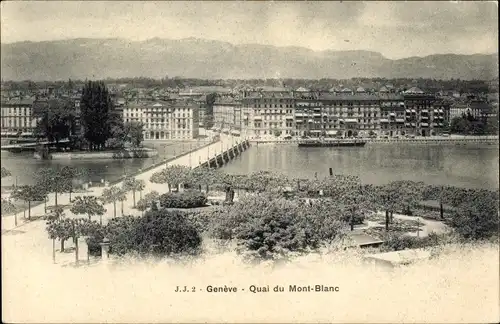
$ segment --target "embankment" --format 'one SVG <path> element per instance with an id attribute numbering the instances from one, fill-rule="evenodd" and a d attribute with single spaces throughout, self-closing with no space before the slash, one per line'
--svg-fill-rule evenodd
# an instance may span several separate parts
<path id="1" fill-rule="evenodd" d="M 156 150 L 148 148 L 141 148 L 139 149 L 128 149 L 108 151 L 86 152 L 61 152 L 51 153 L 50 156 L 52 160 L 65 160 L 106 159 L 117 159 L 140 158 L 146 158 L 156 156 L 159 154 Z"/>

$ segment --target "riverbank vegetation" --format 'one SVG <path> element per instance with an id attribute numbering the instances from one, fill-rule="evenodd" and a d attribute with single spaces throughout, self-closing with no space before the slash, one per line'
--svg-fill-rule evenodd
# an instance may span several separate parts
<path id="1" fill-rule="evenodd" d="M 85 229 L 88 242 L 93 242 L 89 249 L 98 250 L 98 243 L 105 237 L 110 240 L 111 253 L 119 255 L 130 253 L 145 255 L 170 256 L 185 252 L 190 254 L 202 252 L 200 245 L 205 240 L 234 245 L 239 254 L 254 260 L 272 260 L 285 259 L 291 255 L 304 254 L 324 247 L 347 242 L 353 233 L 363 232 L 383 242 L 378 249 L 384 251 L 426 247 L 454 242 L 465 242 L 491 240 L 498 236 L 498 212 L 499 192 L 444 186 L 427 185 L 423 182 L 397 181 L 382 185 L 363 184 L 357 176 L 335 175 L 321 179 L 291 179 L 279 174 L 261 171 L 248 175 L 232 175 L 208 168 L 192 169 L 172 166 L 152 175 L 151 181 L 171 184 L 165 186 L 165 193 L 149 192 L 135 204 L 142 216 L 128 216 L 116 217 L 116 203 L 123 194 L 123 190 L 113 187 L 106 192 L 103 202 L 114 202 L 114 217 L 105 225 L 96 222 L 92 229 L 95 233 Z M 423 200 L 436 202 L 437 208 L 425 211 L 436 221 L 451 228 L 452 232 L 431 233 L 422 237 L 412 237 L 407 234 L 415 231 L 419 232 L 425 221 L 419 217 L 423 210 L 421 206 Z M 223 190 L 226 194 L 226 204 L 201 208 L 196 208 L 206 205 L 210 190 Z M 129 180 L 124 190 L 132 190 L 133 180 Z M 179 187 L 180 191 L 170 192 L 172 187 Z M 234 199 L 236 189 L 238 197 Z"/>

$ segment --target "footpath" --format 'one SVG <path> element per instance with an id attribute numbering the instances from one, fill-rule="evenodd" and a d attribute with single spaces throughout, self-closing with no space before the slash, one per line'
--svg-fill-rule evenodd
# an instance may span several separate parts
<path id="1" fill-rule="evenodd" d="M 26 253 L 18 253 L 24 251 L 28 252 L 31 259 L 35 255 L 43 255 L 44 261 L 51 261 L 52 243 L 45 229 L 47 223 L 43 220 L 36 220 L 29 222 L 23 219 L 23 212 L 18 213 L 18 225 L 15 226 L 14 214 L 2 217 L 2 254 L 7 249 L 15 248 L 18 254 L 23 254 L 26 258 Z M 153 168 L 135 176 L 136 179 L 143 180 L 145 184 L 145 188 L 142 193 L 136 192 L 136 203 L 144 195 L 152 191 L 156 191 L 161 194 L 167 192 L 168 185 L 152 183 L 149 180 L 153 174 L 162 170 L 167 166 L 176 165 L 181 165 L 194 168 L 204 162 L 230 147 L 238 141 L 243 141 L 243 139 L 224 136 L 219 141 L 185 155 L 179 157 L 171 161 Z M 123 214 L 140 216 L 141 212 L 133 207 L 133 194 L 130 190 L 126 195 L 126 199 L 123 203 Z M 103 191 L 106 187 L 94 187 L 83 193 L 72 194 L 72 198 L 89 195 L 100 197 Z M 114 210 L 113 203 L 109 203 L 104 205 L 106 212 L 102 217 L 103 225 L 114 216 Z M 34 217 L 45 215 L 44 204 L 31 207 L 31 216 Z M 69 193 L 58 194 L 58 205 L 69 205 Z M 87 217 L 84 215 L 75 215 L 68 208 L 63 211 L 66 218 L 78 218 Z M 82 260 L 86 259 L 86 251 L 85 244 L 80 244 L 81 250 L 79 254 Z M 116 217 L 122 216 L 121 202 L 116 201 Z M 50 194 L 47 202 L 47 206 L 51 206 L 55 205 L 55 194 Z M 65 246 L 70 250 L 73 245 L 70 239 Z M 112 186 L 122 187 L 122 180 Z M 74 260 L 73 254 L 69 253 L 69 260 Z M 93 220 L 99 221 L 99 217 L 94 215 Z M 60 249 L 57 245 L 55 249 Z"/>

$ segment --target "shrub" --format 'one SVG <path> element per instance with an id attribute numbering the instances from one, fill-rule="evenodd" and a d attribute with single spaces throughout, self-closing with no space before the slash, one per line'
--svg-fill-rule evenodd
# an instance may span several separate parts
<path id="1" fill-rule="evenodd" d="M 189 220 L 196 228 L 200 233 L 206 232 L 210 230 L 210 227 L 212 223 L 211 220 L 211 213 L 203 211 L 197 211 L 195 212 L 186 212 L 186 216 Z"/>
<path id="2" fill-rule="evenodd" d="M 160 196 L 160 206 L 163 208 L 193 208 L 202 207 L 207 204 L 207 198 L 204 193 L 193 191 L 186 191 L 181 193 L 167 193 Z"/>
<path id="3" fill-rule="evenodd" d="M 212 234 L 215 239 L 237 239 L 240 250 L 254 258 L 263 259 L 279 259 L 287 256 L 294 252 L 301 253 L 316 249 L 324 242 L 332 240 L 339 236 L 342 226 L 335 211 L 320 203 L 313 207 L 283 198 L 272 198 L 265 196 L 249 196 L 226 208 L 218 208 L 213 211 L 210 220 L 212 224 Z"/>
<path id="4" fill-rule="evenodd" d="M 422 239 L 415 237 L 404 235 L 389 234 L 385 237 L 382 249 L 388 251 L 398 251 L 408 249 L 420 248 L 422 244 L 421 241 Z"/>
<path id="5" fill-rule="evenodd" d="M 478 194 L 476 197 L 472 197 L 469 201 L 459 205 L 456 211 L 454 212 L 450 221 L 450 225 L 464 238 L 474 240 L 487 239 L 493 236 L 498 236 L 498 228 L 499 224 L 498 211 L 498 199 L 492 195 L 482 195 Z"/>
<path id="6" fill-rule="evenodd" d="M 354 216 L 353 221 L 354 225 L 359 225 L 364 223 L 365 218 L 365 214 L 361 213 L 362 212 L 358 212 L 354 214 Z M 344 222 L 347 223 L 350 223 L 351 219 L 351 215 L 347 213 L 343 214 L 342 215 L 340 219 Z"/>
<path id="7" fill-rule="evenodd" d="M 143 217 L 137 218 L 129 216 L 113 219 L 106 225 L 106 234 L 110 242 L 110 253 L 118 255 L 123 255 L 131 253 L 136 253 L 140 255 L 155 254 L 163 256 L 172 256 L 177 254 L 198 252 L 197 251 L 201 244 L 201 239 L 199 232 L 195 226 L 185 213 L 178 211 L 161 210 L 159 211 L 148 211 Z"/>

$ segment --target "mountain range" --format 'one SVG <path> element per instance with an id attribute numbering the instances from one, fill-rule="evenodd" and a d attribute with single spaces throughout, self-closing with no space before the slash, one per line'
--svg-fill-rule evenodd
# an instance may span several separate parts
<path id="1" fill-rule="evenodd" d="M 96 79 L 130 77 L 143 77 L 158 78 L 179 76 L 184 78 L 217 79 L 288 78 L 318 79 L 322 78 L 345 79 L 360 77 L 407 78 L 461 79 L 466 80 L 477 79 L 488 80 L 498 77 L 498 54 L 477 54 L 471 55 L 441 54 L 422 57 L 414 57 L 392 60 L 377 52 L 360 50 L 344 51 L 315 51 L 302 47 L 280 47 L 268 45 L 250 44 L 235 45 L 227 42 L 190 38 L 176 40 L 155 38 L 143 41 L 132 41 L 115 38 L 111 39 L 76 39 L 35 42 L 18 42 L 1 45 L 1 80 L 17 80 L 50 81 L 73 79 Z"/>

